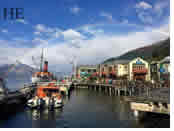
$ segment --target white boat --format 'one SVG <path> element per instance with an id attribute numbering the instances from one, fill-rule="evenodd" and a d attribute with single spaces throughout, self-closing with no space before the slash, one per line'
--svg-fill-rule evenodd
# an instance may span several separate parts
<path id="1" fill-rule="evenodd" d="M 45 103 L 44 99 L 40 98 L 38 98 L 37 96 L 27 101 L 27 105 L 31 108 L 36 108 L 40 109 L 44 107 Z"/>
<path id="2" fill-rule="evenodd" d="M 39 108 L 37 109 L 45 108 L 54 109 L 55 108 L 59 108 L 63 106 L 63 103 L 62 98 L 58 99 L 59 98 L 51 98 L 47 97 L 42 99 L 38 98 L 35 97 L 35 98 L 28 100 L 27 105 L 31 108 Z"/>
<path id="3" fill-rule="evenodd" d="M 63 103 L 62 98 L 58 99 L 57 97 L 48 98 L 48 96 L 45 100 L 45 107 L 50 109 L 59 108 L 63 106 Z"/>
<path id="4" fill-rule="evenodd" d="M 41 79 L 40 78 L 36 76 L 32 76 L 31 81 L 33 82 L 31 83 L 36 83 L 41 81 Z"/>
<path id="5" fill-rule="evenodd" d="M 56 99 L 55 101 L 54 108 L 58 108 L 63 106 L 63 102 L 62 98 L 60 99 Z"/>
<path id="6" fill-rule="evenodd" d="M 27 105 L 32 108 L 36 108 L 37 106 L 37 100 L 35 99 L 30 99 L 29 101 L 28 99 Z"/>

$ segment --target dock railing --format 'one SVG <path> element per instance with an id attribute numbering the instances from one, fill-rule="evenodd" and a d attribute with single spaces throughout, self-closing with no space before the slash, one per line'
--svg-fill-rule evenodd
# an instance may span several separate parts
<path id="1" fill-rule="evenodd" d="M 99 86 L 105 86 L 111 88 L 118 88 L 123 89 L 127 88 L 127 90 L 132 90 L 133 92 L 133 96 L 137 97 L 153 99 L 155 100 L 155 99 L 167 101 L 169 102 L 170 100 L 170 88 L 165 86 L 164 84 L 159 82 L 157 83 L 153 83 L 146 81 L 133 81 L 119 80 L 115 80 L 111 82 L 113 83 L 106 83 L 99 81 L 101 82 L 89 83 L 91 82 L 76 83 L 76 85 L 87 86 L 87 85 L 92 87 Z"/>

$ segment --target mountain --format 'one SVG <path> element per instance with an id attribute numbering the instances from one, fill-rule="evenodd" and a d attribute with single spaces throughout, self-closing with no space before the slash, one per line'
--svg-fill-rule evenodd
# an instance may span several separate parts
<path id="1" fill-rule="evenodd" d="M 4 64 L 6 65 L 1 65 L 0 68 L 0 75 L 1 77 L 5 77 L 4 74 L 8 72 L 8 76 L 7 74 L 8 78 L 10 76 L 17 76 L 15 77 L 28 74 L 33 74 L 31 73 L 36 71 L 37 70 L 27 65 L 23 64 L 18 64 L 14 66 L 13 64 Z"/>
<path id="2" fill-rule="evenodd" d="M 111 58 L 104 61 L 103 63 L 109 62 L 115 60 L 125 60 L 123 59 L 129 60 L 133 59 L 137 57 L 140 57 L 150 62 L 151 61 L 156 60 L 160 60 L 167 56 L 170 56 L 170 38 L 168 38 L 168 39 L 151 44 L 151 45 L 139 48 L 129 51 L 126 53 L 120 56 Z"/>
<path id="3" fill-rule="evenodd" d="M 14 66 L 11 64 L 4 64 L 6 65 L 1 65 L 0 68 L 0 77 L 5 79 L 7 82 L 7 87 L 12 90 L 15 90 L 20 88 L 24 86 L 23 85 L 27 83 L 31 83 L 31 77 L 33 72 L 37 71 L 37 70 L 27 65 L 23 64 L 18 64 L 12 68 Z M 5 77 L 6 72 L 7 74 Z"/>

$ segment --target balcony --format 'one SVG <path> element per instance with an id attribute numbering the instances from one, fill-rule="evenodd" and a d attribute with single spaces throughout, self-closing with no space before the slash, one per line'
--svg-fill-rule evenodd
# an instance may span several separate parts
<path id="1" fill-rule="evenodd" d="M 145 68 L 141 68 L 143 69 L 133 69 L 132 73 L 133 72 L 135 74 L 144 74 L 148 73 L 148 70 Z"/>
<path id="2" fill-rule="evenodd" d="M 97 72 L 95 72 L 91 75 L 94 76 L 98 76 L 100 74 Z"/>
<path id="3" fill-rule="evenodd" d="M 109 74 L 116 75 L 116 71 L 112 70 L 114 71 L 110 71 Z"/>
<path id="4" fill-rule="evenodd" d="M 102 72 L 102 75 L 107 75 L 107 73 L 106 72 Z"/>

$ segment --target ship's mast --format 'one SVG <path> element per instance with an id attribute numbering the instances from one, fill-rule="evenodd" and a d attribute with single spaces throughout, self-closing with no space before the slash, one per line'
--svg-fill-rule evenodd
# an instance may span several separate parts
<path id="1" fill-rule="evenodd" d="M 40 68 L 40 72 L 42 72 L 42 68 L 43 60 L 43 47 L 42 49 L 41 57 Z"/>
<path id="2" fill-rule="evenodd" d="M 75 80 L 76 78 L 76 74 L 77 62 L 76 56 L 74 56 L 73 61 L 72 65 L 73 63 L 73 73 Z"/>

